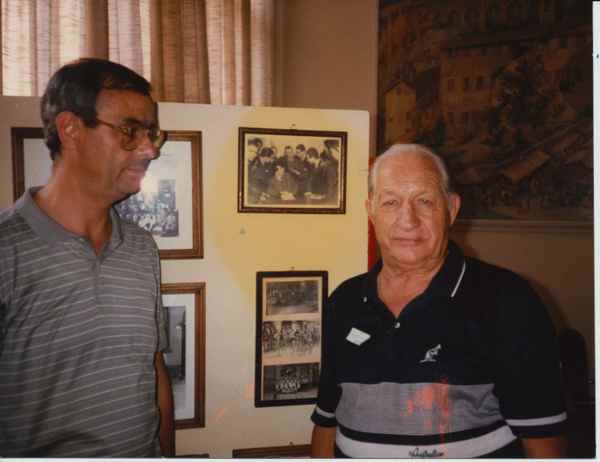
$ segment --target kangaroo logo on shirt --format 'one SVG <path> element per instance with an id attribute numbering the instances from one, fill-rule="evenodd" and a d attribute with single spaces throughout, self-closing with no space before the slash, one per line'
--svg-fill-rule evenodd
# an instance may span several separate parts
<path id="1" fill-rule="evenodd" d="M 437 362 L 437 356 L 439 353 L 441 349 L 441 344 L 439 344 L 433 348 L 429 349 L 425 354 L 425 356 L 420 362 L 420 363 L 431 362 Z"/>

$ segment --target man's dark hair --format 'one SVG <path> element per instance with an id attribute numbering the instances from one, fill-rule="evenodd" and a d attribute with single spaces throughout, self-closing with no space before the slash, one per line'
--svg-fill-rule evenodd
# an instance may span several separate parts
<path id="1" fill-rule="evenodd" d="M 258 138 L 252 138 L 248 140 L 248 145 L 257 147 L 258 148 L 262 147 L 263 145 L 263 143 L 262 139 Z"/>
<path id="2" fill-rule="evenodd" d="M 261 150 L 258 155 L 261 157 L 272 157 L 274 154 L 274 152 L 272 148 L 266 147 L 262 149 Z"/>
<path id="3" fill-rule="evenodd" d="M 339 147 L 339 140 L 337 139 L 325 139 L 323 143 L 326 148 L 331 149 L 338 149 Z"/>
<path id="4" fill-rule="evenodd" d="M 311 158 L 319 158 L 319 154 L 317 150 L 313 147 L 310 147 L 307 151 L 307 156 Z"/>
<path id="5" fill-rule="evenodd" d="M 41 101 L 41 116 L 43 124 L 45 141 L 53 161 L 59 155 L 61 148 L 61 142 L 58 135 L 55 122 L 57 115 L 64 111 L 70 111 L 82 119 L 86 126 L 92 127 L 96 126 L 96 104 L 98 96 L 102 90 L 130 90 L 148 96 L 151 92 L 151 85 L 146 79 L 123 65 L 102 59 L 92 58 L 82 58 L 67 64 L 56 71 L 49 81 Z"/>

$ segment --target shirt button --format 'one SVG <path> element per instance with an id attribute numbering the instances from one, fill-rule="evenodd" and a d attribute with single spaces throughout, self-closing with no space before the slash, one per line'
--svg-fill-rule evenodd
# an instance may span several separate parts
<path id="1" fill-rule="evenodd" d="M 400 323 L 399 321 L 395 323 L 394 327 L 395 329 L 399 329 L 401 324 Z"/>

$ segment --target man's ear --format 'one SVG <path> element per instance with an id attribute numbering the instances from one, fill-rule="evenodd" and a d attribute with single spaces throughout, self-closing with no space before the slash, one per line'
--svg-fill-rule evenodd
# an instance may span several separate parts
<path id="1" fill-rule="evenodd" d="M 451 193 L 449 197 L 449 209 L 450 221 L 449 225 L 452 226 L 452 225 L 456 219 L 457 216 L 460 209 L 461 204 L 461 200 L 459 195 L 455 193 Z"/>
<path id="2" fill-rule="evenodd" d="M 371 218 L 371 199 L 370 197 L 366 199 L 364 205 L 365 203 L 365 207 L 368 217 L 368 219 L 372 221 Z"/>
<path id="3" fill-rule="evenodd" d="M 82 123 L 81 119 L 71 112 L 67 111 L 63 111 L 56 116 L 55 123 L 58 135 L 62 146 L 69 147 L 78 137 Z"/>

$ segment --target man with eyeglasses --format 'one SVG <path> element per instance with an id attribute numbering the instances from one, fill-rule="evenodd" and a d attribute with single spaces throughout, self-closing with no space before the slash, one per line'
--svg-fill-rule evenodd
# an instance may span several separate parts
<path id="1" fill-rule="evenodd" d="M 112 205 L 137 191 L 151 161 L 158 157 L 165 135 L 158 127 L 157 107 L 150 95 L 150 83 L 124 66 L 104 60 L 85 58 L 63 66 L 52 77 L 40 102 L 45 138 L 53 163 L 52 176 L 46 185 L 29 189 L 12 207 L 0 212 L 0 457 L 143 457 L 170 456 L 174 454 L 172 389 L 161 351 L 166 348 L 165 314 L 160 299 L 160 272 L 157 246 L 148 232 L 119 218 Z"/>

